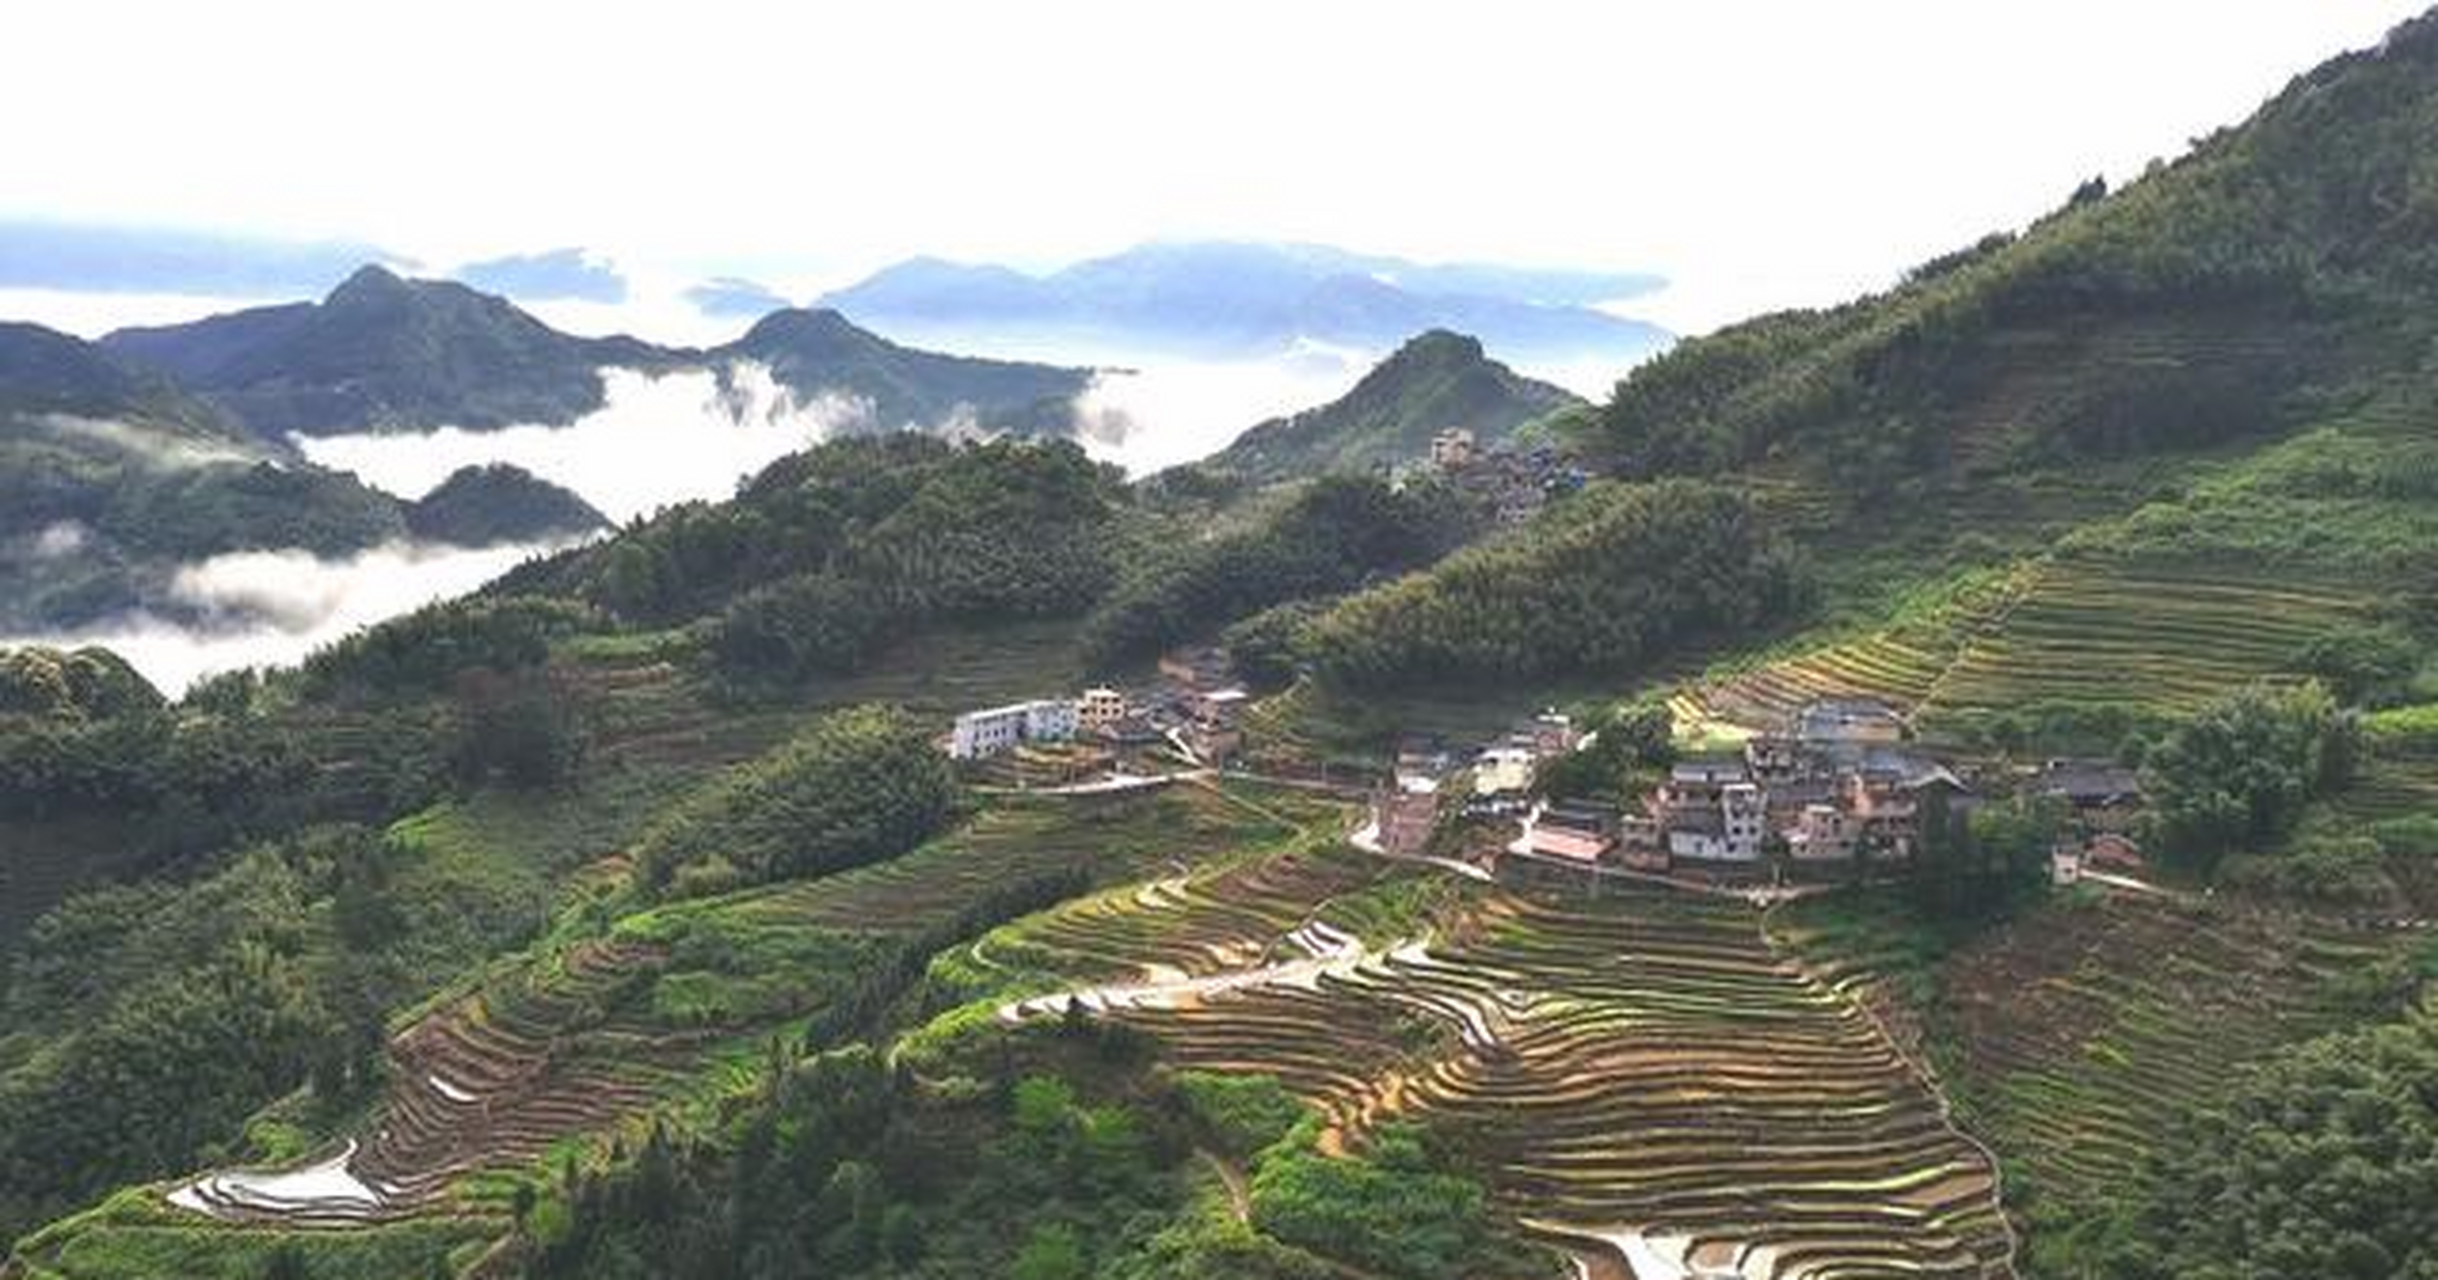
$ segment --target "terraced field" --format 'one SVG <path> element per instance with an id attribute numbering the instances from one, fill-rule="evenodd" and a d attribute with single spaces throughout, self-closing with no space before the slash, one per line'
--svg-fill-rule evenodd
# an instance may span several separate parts
<path id="1" fill-rule="evenodd" d="M 772 1036 L 835 1024 L 834 1036 L 881 1012 L 932 949 L 1009 913 L 1114 879 L 1132 879 L 1214 849 L 1255 849 L 1303 835 L 1303 819 L 1333 827 L 1336 812 L 1292 796 L 1252 802 L 1211 789 L 1185 787 L 1094 801 L 1010 802 L 994 806 L 964 828 L 893 861 L 824 878 L 647 909 L 492 968 L 411 1018 L 391 1043 L 391 1090 L 357 1140 L 305 1171 L 214 1174 L 176 1187 L 173 1202 L 228 1223 L 363 1224 L 446 1214 L 496 1215 L 504 1185 L 476 1174 L 511 1171 L 634 1124 L 657 1108 L 715 1096 L 752 1075 Z"/>
<path id="2" fill-rule="evenodd" d="M 2169 565 L 2148 565 L 2060 553 L 2025 565 L 2006 580 L 1929 617 L 1685 688 L 1672 701 L 1680 726 L 1780 726 L 1804 703 L 1821 697 L 1872 696 L 1915 714 L 1918 724 L 1934 734 L 1964 717 L 2044 706 L 2182 712 L 2251 680 L 2287 672 L 2310 639 L 2362 620 L 2371 603 L 2367 593 L 2344 587 Z"/>
<path id="3" fill-rule="evenodd" d="M 2252 679 L 2289 670 L 2300 649 L 2314 637 L 2361 619 L 2368 600 L 2356 591 L 2223 573 L 2061 558 L 2041 566 L 2032 585 L 1996 627 L 1975 636 L 1930 693 L 1929 717 L 1966 711 L 2002 711 L 2032 704 L 2129 705 L 2161 711 L 2185 711 Z"/>
<path id="4" fill-rule="evenodd" d="M 1689 1276 L 2002 1275 L 2011 1249 L 1988 1160 L 1947 1122 L 1936 1099 L 1867 1013 L 1773 949 L 1742 904 L 1651 891 L 1585 903 L 1484 886 L 1453 886 L 1403 942 L 1370 942 L 1333 923 L 1332 897 L 1375 884 L 1379 871 L 1344 853 L 1312 854 L 1159 883 L 1015 924 L 988 940 L 1083 979 L 1121 981 L 1007 1006 L 1005 1017 L 1062 1015 L 1069 1001 L 1152 1032 L 1181 1067 L 1272 1074 L 1327 1114 L 1326 1143 L 1359 1144 L 1368 1125 L 1393 1114 L 1442 1125 L 1467 1146 L 1507 1213 L 1611 1267 L 1622 1253 L 1650 1280 Z"/>
<path id="5" fill-rule="evenodd" d="M 1756 731 L 1787 724 L 1804 705 L 1824 698 L 1869 697 L 1909 711 L 1927 700 L 1975 639 L 2004 627 L 2009 612 L 2032 583 L 2027 571 L 1961 593 L 1959 598 L 1922 617 L 1748 669 L 1718 680 L 1694 682 L 1669 700 L 1681 732 L 1703 737 L 1714 731 Z"/>
<path id="6" fill-rule="evenodd" d="M 2005 1160 L 2016 1205 L 2033 1213 L 2035 1246 L 2043 1229 L 2061 1229 L 2140 1182 L 2143 1161 L 2186 1108 L 2208 1101 L 2246 1062 L 2279 1046 L 2327 1030 L 2344 1018 L 2339 986 L 2410 940 L 2331 918 L 2278 914 L 2234 905 L 2182 906 L 2165 899 L 2121 896 L 2057 901 L 1993 931 L 1936 963 L 1936 980 L 1919 1009 L 1961 1118 Z M 1892 956 L 1839 952 L 1839 946 L 1886 939 L 1886 931 L 1863 930 L 1833 941 L 1814 961 L 1862 980 Z"/>

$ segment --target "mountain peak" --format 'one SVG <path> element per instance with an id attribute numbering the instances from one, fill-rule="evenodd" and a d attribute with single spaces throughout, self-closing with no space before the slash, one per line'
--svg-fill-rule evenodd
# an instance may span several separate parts
<path id="1" fill-rule="evenodd" d="M 830 308 L 787 307 L 770 312 L 755 323 L 740 341 L 742 345 L 758 347 L 773 345 L 793 346 L 809 343 L 835 343 L 843 340 L 868 339 L 874 336 L 855 325 L 839 312 Z"/>
<path id="2" fill-rule="evenodd" d="M 412 296 L 414 284 L 379 263 L 367 263 L 356 270 L 327 296 L 324 305 L 336 307 L 378 301 L 387 301 Z"/>
<path id="3" fill-rule="evenodd" d="M 1392 368 L 1418 363 L 1436 364 L 1450 362 L 1484 362 L 1489 359 L 1480 338 L 1443 328 L 1433 328 L 1418 334 L 1401 345 L 1374 371 L 1375 376 Z"/>
<path id="4" fill-rule="evenodd" d="M 1434 433 L 1451 427 L 1471 430 L 1484 444 L 1505 439 L 1526 423 L 1583 402 L 1560 388 L 1524 377 L 1488 356 L 1479 338 L 1445 329 L 1429 329 L 1407 340 L 1334 403 L 1254 426 L 1207 464 L 1265 482 L 1335 470 L 1367 470 L 1422 457 Z"/>

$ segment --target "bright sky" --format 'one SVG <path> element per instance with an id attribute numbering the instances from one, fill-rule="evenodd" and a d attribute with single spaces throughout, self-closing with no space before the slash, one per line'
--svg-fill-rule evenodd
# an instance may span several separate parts
<path id="1" fill-rule="evenodd" d="M 2366 45 L 2419 6 L 2409 0 L 2053 0 L 2038 4 L 1932 0 L 1412 3 L 1247 0 L 1196 6 L 1117 0 L 660 5 L 81 0 L 13 11 L 0 109 L 11 128 L 0 212 L 363 238 L 436 263 L 565 245 L 593 246 L 635 270 L 751 272 L 800 295 L 916 251 L 1046 265 L 1164 235 L 1303 238 L 1420 257 L 1656 269 L 1682 281 L 1676 317 L 1699 323 L 1766 304 L 1833 300 L 1996 226 L 2021 225 L 2098 170 L 2120 179 L 2249 110 L 2293 76 L 2341 49 Z"/>

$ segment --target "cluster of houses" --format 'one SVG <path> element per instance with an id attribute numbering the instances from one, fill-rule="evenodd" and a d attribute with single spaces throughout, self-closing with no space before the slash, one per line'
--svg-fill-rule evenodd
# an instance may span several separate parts
<path id="1" fill-rule="evenodd" d="M 1493 511 L 1500 525 L 1521 525 L 1536 517 L 1553 497 L 1581 489 L 1589 477 L 1585 471 L 1564 459 L 1555 449 L 1545 446 L 1523 449 L 1478 445 L 1473 431 L 1453 427 L 1434 434 L 1426 463 L 1428 470 Z"/>
<path id="2" fill-rule="evenodd" d="M 1374 794 L 1371 818 L 1381 846 L 1390 853 L 1411 856 L 1425 849 L 1447 805 L 1469 817 L 1506 817 L 1527 812 L 1536 775 L 1543 761 L 1576 749 L 1580 739 L 1569 717 L 1546 711 L 1481 749 L 1470 761 L 1468 787 L 1463 795 L 1448 795 L 1444 789 L 1455 770 L 1455 755 L 1433 740 L 1412 738 L 1399 743 L 1389 783 Z"/>
<path id="3" fill-rule="evenodd" d="M 1516 821 L 1515 834 L 1497 853 L 1533 862 L 1741 880 L 1768 875 L 1827 876 L 1870 864 L 1906 862 L 1921 847 L 1926 813 L 1966 814 L 1980 800 L 1974 788 L 1947 765 L 1910 745 L 1904 720 L 1892 708 L 1866 700 L 1826 700 L 1806 706 L 1781 733 L 1750 737 L 1735 751 L 1691 756 L 1675 763 L 1634 812 L 1601 803 L 1534 799 L 1533 779 L 1543 761 L 1578 744 L 1562 716 L 1547 715 L 1481 750 L 1470 762 L 1470 790 L 1460 801 L 1447 797 L 1446 756 L 1401 751 L 1394 784 L 1375 797 L 1374 818 L 1382 845 L 1389 853 L 1418 854 L 1449 815 Z M 2053 876 L 2068 884 L 2088 870 L 2139 868 L 2141 855 L 2131 836 L 2140 803 L 2139 781 L 2131 770 L 2103 762 L 2049 761 L 2019 785 L 2060 801 L 2068 816 L 2052 858 Z"/>
<path id="4" fill-rule="evenodd" d="M 953 760 L 976 762 L 1007 756 L 1026 746 L 1083 748 L 1070 756 L 1076 773 L 1108 766 L 1129 767 L 1166 748 L 1206 764 L 1223 763 L 1241 747 L 1240 716 L 1250 697 L 1234 680 L 1224 655 L 1214 650 L 1191 650 L 1161 660 L 1161 685 L 1129 692 L 1112 687 L 1088 687 L 1078 696 L 1035 699 L 959 713 L 941 745 Z"/>

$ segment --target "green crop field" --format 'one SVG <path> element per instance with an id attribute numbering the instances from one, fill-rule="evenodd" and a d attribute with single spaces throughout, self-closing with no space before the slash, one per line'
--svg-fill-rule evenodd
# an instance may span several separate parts
<path id="1" fill-rule="evenodd" d="M 167 1239 L 192 1253 L 195 1275 L 252 1275 L 266 1249 L 296 1228 L 340 1224 L 346 1233 L 303 1232 L 314 1251 L 354 1274 L 420 1276 L 430 1252 L 499 1235 L 515 1179 L 649 1126 L 654 1116 L 691 1124 L 695 1106 L 749 1085 L 774 1038 L 793 1038 L 830 1017 L 881 1018 L 886 1009 L 857 1005 L 872 990 L 894 998 L 891 973 L 918 972 L 925 953 L 1028 885 L 1058 896 L 1211 858 L 1238 859 L 1342 828 L 1340 808 L 1299 795 L 1184 787 L 1084 801 L 1007 800 L 902 858 L 840 874 L 604 917 L 579 903 L 530 952 L 489 965 L 399 1022 L 390 1049 L 390 1088 L 361 1131 L 350 1171 L 385 1191 L 378 1208 L 304 1203 L 270 1211 L 223 1203 L 219 1221 L 166 1205 L 160 1196 L 180 1182 L 126 1193 L 27 1242 L 20 1253 L 38 1276 L 146 1276 Z M 447 852 L 474 811 L 440 810 L 414 826 L 412 838 Z M 528 839 L 561 830 L 528 814 Z"/>
<path id="2" fill-rule="evenodd" d="M 1907 935 L 1901 906 L 1872 913 L 1866 928 L 1842 929 L 1840 908 L 1826 902 L 1791 908 L 1777 927 L 1814 965 L 1862 990 L 1889 978 L 1903 1015 L 1922 1032 L 1962 1121 L 1997 1151 L 2006 1169 L 2009 1207 L 2030 1217 L 2034 1249 L 2050 1234 L 2069 1232 L 2098 1207 L 2140 1185 L 2159 1138 L 2191 1107 L 2205 1106 L 2233 1081 L 2244 1064 L 2341 1023 L 2362 996 L 2364 977 L 2414 944 L 2408 935 L 2238 904 L 2183 905 L 2135 896 L 2058 899 L 1958 945 L 1926 954 L 1891 943 Z"/>
<path id="3" fill-rule="evenodd" d="M 1770 943 L 1749 907 L 1660 892 L 1581 900 L 1443 881 L 1420 893 L 1351 852 L 1299 851 L 1103 895 L 1000 929 L 980 949 L 1038 982 L 1044 970 L 1086 983 L 1082 1004 L 1155 1035 L 1175 1066 L 1276 1077 L 1327 1115 L 1323 1149 L 1359 1148 L 1371 1126 L 1392 1118 L 1439 1126 L 1472 1152 L 1505 1212 L 1550 1239 L 1584 1248 L 1629 1235 L 1695 1266 L 1759 1268 L 1754 1274 L 1995 1274 L 2010 1249 L 1987 1159 L 1946 1120 L 1939 1101 L 1862 1005 L 1816 979 Z M 1053 996 L 1018 1006 L 1045 1016 L 1065 1006 Z"/>

